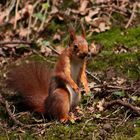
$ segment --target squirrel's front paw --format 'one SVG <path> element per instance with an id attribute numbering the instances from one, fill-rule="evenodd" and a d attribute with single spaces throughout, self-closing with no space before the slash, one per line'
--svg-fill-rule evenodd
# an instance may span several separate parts
<path id="1" fill-rule="evenodd" d="M 92 95 L 91 94 L 90 88 L 86 88 L 86 95 L 88 96 Z"/>
<path id="2" fill-rule="evenodd" d="M 80 91 L 79 87 L 75 84 L 70 86 L 73 88 L 73 89 L 77 94 L 81 92 Z"/>
<path id="3" fill-rule="evenodd" d="M 81 93 L 79 87 L 75 89 L 74 89 L 77 94 L 80 94 Z"/>

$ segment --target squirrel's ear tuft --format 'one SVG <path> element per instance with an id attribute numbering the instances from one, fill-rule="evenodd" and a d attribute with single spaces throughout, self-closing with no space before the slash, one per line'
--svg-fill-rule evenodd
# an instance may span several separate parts
<path id="1" fill-rule="evenodd" d="M 82 31 L 82 35 L 85 39 L 86 38 L 86 34 L 84 26 L 82 22 L 80 22 L 81 27 Z"/>
<path id="2" fill-rule="evenodd" d="M 76 35 L 75 30 L 72 26 L 70 28 L 69 26 L 70 39 L 72 41 L 76 39 Z"/>

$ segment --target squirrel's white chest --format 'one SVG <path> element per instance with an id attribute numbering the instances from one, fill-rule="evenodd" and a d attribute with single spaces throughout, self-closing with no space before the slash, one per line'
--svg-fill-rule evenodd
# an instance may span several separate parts
<path id="1" fill-rule="evenodd" d="M 72 63 L 71 61 L 71 75 L 73 80 L 77 83 L 77 81 L 79 77 L 82 67 L 82 63 L 78 63 L 73 61 Z"/>
<path id="2" fill-rule="evenodd" d="M 76 93 L 69 84 L 66 84 L 66 87 L 69 92 L 70 102 L 70 108 L 72 108 L 78 105 L 79 100 L 80 102 L 81 94 L 80 93 Z"/>

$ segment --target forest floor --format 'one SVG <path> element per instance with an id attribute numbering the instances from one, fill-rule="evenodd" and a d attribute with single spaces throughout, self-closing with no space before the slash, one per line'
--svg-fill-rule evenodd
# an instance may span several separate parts
<path id="1" fill-rule="evenodd" d="M 57 121 L 49 121 L 45 119 L 43 115 L 27 111 L 22 112 L 18 110 L 15 104 L 18 100 L 18 97 L 15 97 L 16 93 L 7 89 L 4 81 L 6 78 L 6 74 L 10 67 L 28 61 L 45 61 L 49 66 L 53 67 L 59 56 L 55 52 L 61 52 L 67 43 L 69 35 L 68 36 L 67 28 L 62 20 L 56 18 L 50 21 L 48 25 L 47 31 L 40 31 L 38 34 L 35 30 L 35 35 L 31 36 L 25 32 L 21 31 L 15 34 L 8 29 L 12 27 L 9 25 L 5 25 L 0 28 L 1 31 L 6 34 L 4 37 L 0 35 L 0 89 L 0 140 L 13 140 L 17 139 L 22 140 L 32 140 L 36 139 L 49 140 L 69 139 L 84 140 L 82 139 L 93 140 L 140 140 L 140 52 L 140 24 L 138 24 L 139 18 L 134 20 L 130 28 L 124 28 L 124 24 L 127 25 L 125 21 L 126 19 L 124 15 L 116 12 L 112 17 L 118 20 L 118 21 L 111 25 L 109 30 L 94 32 L 90 30 L 87 31 L 87 40 L 90 44 L 94 43 L 101 48 L 101 52 L 95 56 L 89 59 L 87 67 L 88 72 L 87 74 L 91 91 L 91 96 L 86 96 L 83 91 L 82 99 L 79 105 L 80 111 L 76 114 L 79 119 L 74 122 L 70 122 L 63 124 Z M 16 38 L 17 40 L 11 40 L 14 42 L 18 42 L 18 40 L 22 36 L 22 40 L 26 40 L 24 34 L 29 35 L 29 39 L 23 43 L 20 44 L 16 43 L 10 44 L 11 39 Z M 34 40 L 31 44 L 29 40 Z M 37 35 L 37 44 L 35 41 Z M 86 29 L 90 29 L 86 25 Z M 38 13 L 38 18 L 41 18 Z M 71 6 L 70 2 L 69 6 Z"/>

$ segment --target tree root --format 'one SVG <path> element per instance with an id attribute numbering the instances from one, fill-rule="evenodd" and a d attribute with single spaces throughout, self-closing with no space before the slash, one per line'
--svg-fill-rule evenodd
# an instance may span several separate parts
<path id="1" fill-rule="evenodd" d="M 123 101 L 119 99 L 118 100 L 114 100 L 109 102 L 105 102 L 103 106 L 106 108 L 104 109 L 106 109 L 114 105 L 118 104 L 123 106 L 127 108 L 132 110 L 134 112 L 140 116 L 140 108 L 129 103 L 125 101 Z"/>

